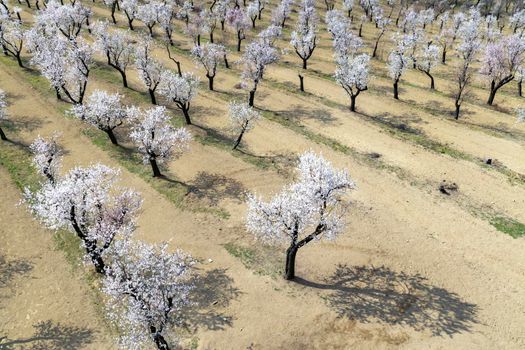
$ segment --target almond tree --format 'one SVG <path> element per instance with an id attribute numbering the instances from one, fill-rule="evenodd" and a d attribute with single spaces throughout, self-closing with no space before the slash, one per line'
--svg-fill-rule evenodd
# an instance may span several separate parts
<path id="1" fill-rule="evenodd" d="M 335 56 L 347 57 L 356 53 L 363 45 L 362 39 L 353 34 L 350 28 L 350 22 L 348 18 L 343 15 L 339 10 L 331 10 L 326 13 L 325 20 L 327 25 L 327 29 L 332 35 L 333 43 L 332 41 Z"/>
<path id="2" fill-rule="evenodd" d="M 229 8 L 230 8 L 231 0 L 217 0 L 212 10 L 217 16 L 217 18 L 221 24 L 221 30 L 223 31 L 225 30 L 225 26 L 224 26 Z"/>
<path id="3" fill-rule="evenodd" d="M 518 69 L 523 62 L 525 47 L 525 43 L 518 35 L 512 35 L 500 39 L 486 46 L 485 53 L 483 60 L 483 65 L 480 72 L 485 75 L 490 83 L 490 92 L 487 104 L 492 105 L 496 94 L 499 89 L 514 79 Z"/>
<path id="4" fill-rule="evenodd" d="M 343 0 L 343 8 L 347 11 L 349 19 L 352 15 L 352 11 L 354 7 L 354 0 Z"/>
<path id="5" fill-rule="evenodd" d="M 273 12 L 272 10 L 271 24 L 282 27 L 283 29 L 285 26 L 286 20 L 289 18 L 291 13 L 294 0 L 281 0 L 278 6 L 274 8 Z"/>
<path id="6" fill-rule="evenodd" d="M 166 108 L 161 106 L 156 106 L 145 111 L 135 110 L 132 112 L 137 122 L 130 133 L 130 137 L 137 146 L 139 151 L 142 155 L 144 164 L 150 164 L 153 172 L 153 177 L 158 177 L 162 176 L 158 165 L 175 158 L 178 158 L 185 151 L 189 148 L 189 144 L 191 140 L 191 134 L 184 128 L 175 129 L 171 125 L 169 116 L 166 112 Z"/>
<path id="7" fill-rule="evenodd" d="M 303 0 L 302 7 L 300 11 L 299 11 L 297 23 L 295 29 L 291 34 L 291 39 L 290 43 L 294 48 L 296 53 L 301 59 L 303 64 L 302 65 L 303 69 L 307 69 L 307 62 L 315 50 L 316 44 L 316 40 L 317 24 L 318 20 L 315 8 L 309 0 Z"/>
<path id="8" fill-rule="evenodd" d="M 415 40 L 413 35 L 406 34 L 400 35 L 399 33 L 393 37 L 395 42 L 396 40 L 396 45 L 389 55 L 388 60 L 388 66 L 389 74 L 393 81 L 394 95 L 394 99 L 399 99 L 398 90 L 398 84 L 403 74 L 412 60 L 412 56 L 410 55 L 410 51 L 414 44 Z"/>
<path id="9" fill-rule="evenodd" d="M 138 12 L 138 7 L 139 5 L 138 0 L 122 0 L 120 6 L 122 10 L 126 16 L 128 21 L 128 25 L 130 30 L 134 30 L 133 23 L 134 19 L 137 18 Z"/>
<path id="10" fill-rule="evenodd" d="M 388 28 L 388 26 L 390 23 L 390 19 L 386 18 L 381 15 L 377 15 L 375 18 L 376 25 L 379 30 L 379 32 L 375 42 L 374 49 L 373 48 L 372 58 L 376 58 L 378 46 L 381 39 Z"/>
<path id="11" fill-rule="evenodd" d="M 368 90 L 369 70 L 369 66 L 370 56 L 367 54 L 361 54 L 356 56 L 342 57 L 338 58 L 336 61 L 335 79 L 343 88 L 349 96 L 351 100 L 350 110 L 355 113 L 355 104 L 357 96 L 363 91 Z"/>
<path id="12" fill-rule="evenodd" d="M 115 14 L 118 4 L 118 0 L 103 0 L 104 5 L 105 5 L 111 8 L 111 14 L 112 22 L 115 24 L 117 24 L 117 20 L 116 19 Z"/>
<path id="13" fill-rule="evenodd" d="M 433 75 L 431 74 L 431 70 L 437 65 L 438 61 L 439 49 L 436 45 L 430 43 L 420 50 L 416 56 L 415 60 L 417 69 L 426 74 L 431 80 L 430 87 L 433 91 L 435 88 L 435 84 Z"/>
<path id="14" fill-rule="evenodd" d="M 58 178 L 62 160 L 62 151 L 57 141 L 59 135 L 55 134 L 51 137 L 46 139 L 39 136 L 34 141 L 29 147 L 30 150 L 33 155 L 32 162 L 38 173 L 46 178 L 50 184 L 55 184 Z"/>
<path id="15" fill-rule="evenodd" d="M 346 211 L 347 202 L 341 198 L 349 190 L 355 187 L 346 171 L 335 170 L 330 163 L 322 157 L 308 151 L 300 157 L 297 169 L 299 177 L 298 181 L 286 187 L 269 202 L 265 202 L 256 196 L 250 195 L 248 200 L 247 229 L 262 241 L 289 244 L 287 248 L 284 279 L 291 280 L 295 278 L 295 259 L 298 250 L 313 240 L 334 239 L 344 231 L 345 225 L 343 218 Z"/>
<path id="16" fill-rule="evenodd" d="M 22 47 L 23 49 L 24 38 L 25 32 L 23 28 L 20 20 L 6 20 L 4 21 L 0 20 L 0 44 L 4 51 L 16 58 L 17 62 L 20 67 L 24 67 L 21 57 Z"/>
<path id="17" fill-rule="evenodd" d="M 112 94 L 99 90 L 94 90 L 84 105 L 75 105 L 72 109 L 72 114 L 76 117 L 94 126 L 107 134 L 113 145 L 119 145 L 114 134 L 114 129 L 123 124 L 128 117 L 127 109 L 122 105 L 121 100 L 122 96 L 118 93 Z"/>
<path id="18" fill-rule="evenodd" d="M 255 95 L 258 85 L 263 77 L 266 66 L 277 61 L 279 57 L 276 49 L 264 42 L 260 41 L 254 41 L 247 46 L 245 52 L 241 58 L 240 63 L 242 66 L 242 70 L 241 77 L 243 86 L 250 89 L 249 92 L 249 106 L 253 108 Z"/>
<path id="19" fill-rule="evenodd" d="M 238 147 L 241 142 L 243 135 L 254 127 L 254 125 L 261 117 L 260 113 L 258 112 L 252 107 L 245 103 L 231 102 L 229 105 L 229 111 L 230 123 L 233 131 L 239 135 L 237 138 L 233 148 L 234 150 Z"/>
<path id="20" fill-rule="evenodd" d="M 127 88 L 128 86 L 126 71 L 132 60 L 133 48 L 131 38 L 126 32 L 120 30 L 110 31 L 107 23 L 99 22 L 94 27 L 94 34 L 96 39 L 95 48 L 100 52 L 105 55 L 108 65 L 118 71 L 122 78 L 123 86 Z"/>
<path id="21" fill-rule="evenodd" d="M 255 0 L 249 2 L 247 7 L 246 8 L 246 14 L 250 19 L 252 24 L 252 28 L 255 29 L 256 25 L 256 21 L 258 17 L 259 13 L 258 4 L 257 0 Z"/>
<path id="22" fill-rule="evenodd" d="M 189 280 L 191 267 L 193 263 L 190 257 L 179 251 L 173 253 L 169 252 L 167 243 L 155 245 L 133 240 L 128 239 L 116 241 L 111 250 L 111 273 L 104 278 L 102 290 L 107 297 L 106 309 L 110 320 L 114 322 L 121 334 L 120 339 L 120 344 L 122 348 L 130 350 L 138 350 L 153 347 L 163 350 L 168 350 L 172 348 L 169 341 L 172 336 L 172 326 L 178 321 L 177 312 L 185 305 L 189 304 L 188 295 L 192 288 Z"/>
<path id="23" fill-rule="evenodd" d="M 173 21 L 176 17 L 176 12 L 174 7 L 169 3 L 159 3 L 157 10 L 158 22 L 162 30 L 164 39 L 165 42 L 169 43 L 170 47 L 174 45 L 172 37 L 174 29 Z"/>
<path id="24" fill-rule="evenodd" d="M 152 57 L 153 45 L 152 39 L 145 38 L 135 47 L 135 65 L 139 73 L 139 77 L 146 86 L 151 99 L 151 103 L 155 105 L 157 104 L 155 92 L 161 81 L 161 77 L 163 69 L 162 65 Z"/>
<path id="25" fill-rule="evenodd" d="M 193 38 L 193 40 L 195 45 L 200 45 L 202 35 L 206 34 L 210 30 L 207 26 L 207 20 L 205 16 L 206 15 L 205 11 L 199 11 L 197 12 L 192 12 L 190 15 L 190 21 L 186 27 L 185 32 L 189 37 Z"/>
<path id="26" fill-rule="evenodd" d="M 192 124 L 189 112 L 192 99 L 197 95 L 198 91 L 199 79 L 191 73 L 183 73 L 181 76 L 170 71 L 165 71 L 162 75 L 162 83 L 160 87 L 160 94 L 170 101 L 175 103 L 178 108 L 182 111 L 187 125 Z"/>
<path id="27" fill-rule="evenodd" d="M 72 169 L 63 177 L 56 179 L 54 183 L 47 181 L 34 193 L 26 188 L 24 196 L 25 201 L 30 209 L 40 220 L 44 225 L 51 229 L 66 229 L 73 233 L 80 239 L 87 258 L 91 261 L 98 273 L 103 275 L 107 273 L 106 252 L 117 236 L 125 239 L 133 234 L 135 226 L 135 214 L 141 206 L 140 196 L 134 191 L 127 189 L 120 189 L 115 186 L 119 174 L 117 170 L 98 164 L 84 168 L 78 167 Z"/>
<path id="28" fill-rule="evenodd" d="M 282 27 L 271 24 L 266 28 L 264 30 L 260 31 L 257 37 L 263 44 L 263 45 L 267 45 L 271 47 L 275 47 L 275 41 L 281 37 L 282 35 Z"/>
<path id="29" fill-rule="evenodd" d="M 462 25 L 458 33 L 462 41 L 457 50 L 460 60 L 457 65 L 455 74 L 456 78 L 456 88 L 453 94 L 455 101 L 455 120 L 459 119 L 461 105 L 467 92 L 467 88 L 471 81 L 472 77 L 472 65 L 475 59 L 475 56 L 481 46 L 479 30 L 478 31 L 479 23 L 476 19 L 471 19 Z"/>
<path id="30" fill-rule="evenodd" d="M 92 15 L 91 9 L 86 7 L 81 4 L 61 5 L 53 0 L 46 3 L 46 6 L 44 10 L 38 12 L 35 18 L 35 25 L 41 27 L 47 27 L 51 26 L 55 28 L 68 40 L 73 40 L 79 36 L 84 23 L 89 27 L 89 19 Z"/>
<path id="31" fill-rule="evenodd" d="M 159 19 L 158 15 L 159 13 L 159 9 L 162 4 L 155 1 L 151 1 L 137 7 L 137 18 L 144 23 L 144 24 L 148 29 L 150 36 L 152 37 L 154 36 L 153 27 L 157 24 Z"/>
<path id="32" fill-rule="evenodd" d="M 229 25 L 233 27 L 237 34 L 237 51 L 240 52 L 241 50 L 241 43 L 244 38 L 245 40 L 245 30 L 249 28 L 250 25 L 246 13 L 239 7 L 237 7 L 232 9 L 228 9 L 226 16 L 226 20 Z"/>
<path id="33" fill-rule="evenodd" d="M 218 64 L 224 57 L 226 53 L 225 49 L 223 45 L 210 43 L 205 44 L 200 46 L 196 46 L 192 49 L 191 54 L 194 60 L 202 65 L 206 71 L 206 76 L 209 82 L 209 88 L 212 92 L 214 90 L 213 86 L 214 78 L 215 77 Z"/>
<path id="34" fill-rule="evenodd" d="M 6 95 L 4 91 L 0 89 L 0 123 L 8 119 Z M 4 132 L 1 127 L 1 123 L 0 126 L 0 139 L 5 141 L 7 138 Z"/>

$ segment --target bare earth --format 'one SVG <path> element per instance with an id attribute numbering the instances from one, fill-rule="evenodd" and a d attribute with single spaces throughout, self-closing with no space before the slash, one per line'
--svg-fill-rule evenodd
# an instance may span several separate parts
<path id="1" fill-rule="evenodd" d="M 488 93 L 478 81 L 458 123 L 449 114 L 454 102 L 447 94 L 447 67 L 439 67 L 436 82 L 439 93 L 430 92 L 423 74 L 407 72 L 399 101 L 393 101 L 383 62 L 374 62 L 374 77 L 369 90 L 358 97 L 358 114 L 347 111 L 348 100 L 342 89 L 330 80 L 306 72 L 306 89 L 311 95 L 299 95 L 284 86 L 297 84 L 298 59 L 291 53 L 282 59 L 290 62 L 270 67 L 257 94 L 256 105 L 323 137 L 331 138 L 355 153 L 343 153 L 274 120 L 264 119 L 243 139 L 244 151 L 265 159 L 273 159 L 276 165 L 263 169 L 224 148 L 193 140 L 191 151 L 169 165 L 168 173 L 189 188 L 183 206 L 175 205 L 138 174 L 127 170 L 120 162 L 85 135 L 86 125 L 63 115 L 59 107 L 69 106 L 34 88 L 23 71 L 3 57 L 0 63 L 0 86 L 8 95 L 10 117 L 15 127 L 8 130 L 15 141 L 28 145 L 37 135 L 48 136 L 56 130 L 62 134 L 61 142 L 66 150 L 64 169 L 97 162 L 122 169 L 122 183 L 142 193 L 144 200 L 137 236 L 151 242 L 170 241 L 172 246 L 183 249 L 200 260 L 196 306 L 185 315 L 186 325 L 179 330 L 185 348 L 215 349 L 525 349 L 525 280 L 524 237 L 515 239 L 495 229 L 483 215 L 504 215 L 525 223 L 525 185 L 513 182 L 502 172 L 483 166 L 482 158 L 493 157 L 515 173 L 525 174 L 525 126 L 516 125 L 512 110 L 522 104 L 510 83 L 496 98 L 497 106 L 489 109 L 483 102 Z M 114 336 L 109 331 L 92 283 L 87 282 L 83 268 L 73 268 L 53 245 L 53 233 L 41 227 L 22 206 L 16 206 L 21 197 L 5 170 L 0 169 L 0 349 L 48 348 L 53 349 L 112 349 Z M 224 245 L 231 242 L 248 247 L 257 247 L 244 227 L 245 193 L 250 190 L 269 197 L 291 180 L 295 155 L 310 149 L 320 152 L 337 167 L 347 168 L 358 187 L 351 195 L 353 202 L 348 217 L 348 231 L 335 242 L 310 244 L 298 252 L 297 282 L 284 282 L 277 274 L 274 255 L 268 254 L 269 272 L 257 271 L 228 252 Z M 218 93 L 202 89 L 191 110 L 196 126 L 189 127 L 192 134 L 206 136 L 212 129 L 233 140 L 229 132 L 224 95 L 245 98 L 247 94 L 234 88 L 239 81 L 237 68 L 228 71 L 221 66 L 215 83 Z M 374 115 L 418 129 L 424 136 L 472 156 L 463 160 L 425 148 L 386 130 Z M 308 64 L 319 74 L 333 74 L 329 36 L 321 28 L 321 44 Z M 89 91 L 99 88 L 126 93 L 116 75 L 106 76 L 101 73 L 90 76 Z M 437 187 L 444 180 L 459 184 L 459 191 L 447 197 Z M 181 56 L 183 68 L 205 76 L 187 57 Z M 145 90 L 134 72 L 130 72 L 129 83 L 135 90 Z M 179 31 L 175 36 L 177 46 L 189 50 L 190 44 Z M 220 209 L 229 213 L 227 218 L 190 207 Z M 158 57 L 170 70 L 176 67 L 159 48 Z M 363 33 L 368 43 L 375 35 L 373 25 L 367 24 Z M 95 7 L 96 16 L 108 16 L 107 8 Z M 372 151 L 381 156 L 376 162 L 367 158 Z M 182 118 L 177 109 L 173 109 L 174 118 Z M 118 135 L 131 148 L 123 132 Z M 284 258 L 281 247 L 275 256 Z M 119 25 L 124 26 L 124 18 L 119 16 Z"/>

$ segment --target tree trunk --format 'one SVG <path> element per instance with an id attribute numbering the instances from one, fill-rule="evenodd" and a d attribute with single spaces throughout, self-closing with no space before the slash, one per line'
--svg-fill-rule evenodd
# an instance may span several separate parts
<path id="1" fill-rule="evenodd" d="M 149 94 L 151 99 L 151 103 L 154 105 L 157 105 L 157 103 L 155 95 L 155 91 L 150 89 L 148 89 Z"/>
<path id="2" fill-rule="evenodd" d="M 460 106 L 461 106 L 456 100 L 455 105 L 455 119 L 457 120 L 459 119 L 460 111 Z"/>
<path id="3" fill-rule="evenodd" d="M 117 139 L 116 138 L 114 134 L 112 129 L 106 129 L 108 130 L 104 130 L 107 134 L 109 138 L 113 145 L 118 145 Z"/>
<path id="4" fill-rule="evenodd" d="M 237 50 L 239 53 L 241 50 L 241 43 L 242 39 L 241 36 L 240 31 L 238 31 L 238 35 Z"/>
<path id="5" fill-rule="evenodd" d="M 224 60 L 225 66 L 227 69 L 231 69 L 230 68 L 227 58 L 227 56 L 225 53 L 224 56 Z"/>
<path id="6" fill-rule="evenodd" d="M 394 97 L 395 99 L 399 99 L 398 92 L 398 81 L 395 81 L 393 85 L 394 91 Z"/>
<path id="7" fill-rule="evenodd" d="M 170 350 L 170 348 L 167 342 L 163 336 L 158 332 L 157 331 L 155 326 L 151 325 L 150 328 L 150 332 L 153 340 L 158 350 Z"/>
<path id="8" fill-rule="evenodd" d="M 122 77 L 123 87 L 128 88 L 127 77 L 125 71 L 121 69 L 118 69 L 118 70 Z"/>
<path id="9" fill-rule="evenodd" d="M 358 36 L 361 37 L 362 37 L 362 30 L 363 24 L 361 24 L 359 28 L 359 31 Z"/>
<path id="10" fill-rule="evenodd" d="M 116 17 L 115 19 L 115 14 L 117 3 L 116 1 L 115 1 L 112 6 L 111 11 L 111 17 L 114 24 L 117 24 Z"/>
<path id="11" fill-rule="evenodd" d="M 425 73 L 430 79 L 431 80 L 430 89 L 435 90 L 435 83 L 434 78 L 430 73 L 425 71 Z"/>
<path id="12" fill-rule="evenodd" d="M 350 96 L 351 100 L 350 110 L 353 112 L 355 112 L 355 106 L 357 95 L 352 95 Z"/>
<path id="13" fill-rule="evenodd" d="M 160 177 L 161 175 L 161 173 L 155 158 L 151 158 L 151 156 L 149 160 L 152 168 L 153 173 L 153 177 Z"/>
<path id="14" fill-rule="evenodd" d="M 23 63 L 21 59 L 21 55 L 19 51 L 15 56 L 17 60 L 18 65 L 22 68 L 24 68 L 24 67 Z"/>
<path id="15" fill-rule="evenodd" d="M 0 128 L 0 139 L 6 141 L 7 139 L 7 138 L 1 127 Z"/>
<path id="16" fill-rule="evenodd" d="M 372 58 L 375 58 L 376 56 L 379 42 L 379 38 L 375 43 L 374 49 L 373 51 Z"/>
<path id="17" fill-rule="evenodd" d="M 210 32 L 210 42 L 213 43 L 214 43 L 214 39 L 213 32 L 214 31 Z"/>
<path id="18" fill-rule="evenodd" d="M 206 75 L 208 79 L 209 83 L 209 90 L 214 91 L 213 83 L 214 81 L 214 77 L 212 76 Z"/>
<path id="19" fill-rule="evenodd" d="M 446 53 L 447 55 L 446 47 L 444 47 L 442 53 L 442 64 L 446 64 Z"/>
<path id="20" fill-rule="evenodd" d="M 519 81 L 517 85 L 518 85 L 518 94 L 521 98 L 522 96 L 522 81 Z"/>
<path id="21" fill-rule="evenodd" d="M 187 125 L 191 125 L 192 124 L 191 119 L 189 113 L 189 107 L 188 107 L 185 105 L 184 104 L 181 108 L 182 111 Z"/>
<path id="22" fill-rule="evenodd" d="M 254 89 L 255 90 L 251 90 L 249 94 L 249 106 L 252 107 L 254 106 L 254 99 L 256 90 Z"/>
<path id="23" fill-rule="evenodd" d="M 492 105 L 494 100 L 497 89 L 496 86 L 494 79 L 491 83 L 490 90 L 490 91 L 489 97 L 487 103 L 488 105 Z"/>
<path id="24" fill-rule="evenodd" d="M 105 264 L 100 254 L 97 250 L 96 241 L 90 241 L 84 240 L 85 244 L 86 250 L 94 266 L 97 273 L 104 275 L 106 274 L 105 268 Z"/>
<path id="25" fill-rule="evenodd" d="M 295 263 L 296 255 L 298 248 L 296 245 L 292 245 L 287 249 L 286 253 L 286 257 L 285 272 L 284 278 L 287 280 L 293 280 L 295 277 Z"/>
<path id="26" fill-rule="evenodd" d="M 132 25 L 133 19 L 129 19 L 128 17 L 128 25 L 130 30 L 134 30 L 133 23 Z"/>
<path id="27" fill-rule="evenodd" d="M 237 149 L 237 148 L 239 145 L 245 132 L 245 129 L 243 129 L 237 139 L 234 145 L 233 150 Z"/>
<path id="28" fill-rule="evenodd" d="M 303 63 L 302 67 L 305 71 L 307 68 L 307 59 L 302 58 Z"/>
<path id="29" fill-rule="evenodd" d="M 305 91 L 304 88 L 304 76 L 303 76 L 300 74 L 298 74 L 300 82 L 300 91 L 304 92 Z"/>

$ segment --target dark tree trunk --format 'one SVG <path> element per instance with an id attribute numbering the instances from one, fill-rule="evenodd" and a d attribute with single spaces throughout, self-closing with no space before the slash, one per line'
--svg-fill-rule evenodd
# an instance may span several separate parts
<path id="1" fill-rule="evenodd" d="M 306 70 L 307 68 L 307 59 L 302 58 L 302 62 L 303 62 L 302 68 Z"/>
<path id="2" fill-rule="evenodd" d="M 355 112 L 356 109 L 355 108 L 356 101 L 357 95 L 352 95 L 350 96 L 351 100 L 350 110 L 353 112 Z"/>
<path id="3" fill-rule="evenodd" d="M 214 39 L 213 32 L 214 31 L 210 32 L 210 42 L 213 43 L 214 43 Z"/>
<path id="4" fill-rule="evenodd" d="M 249 106 L 252 107 L 254 106 L 254 102 L 255 94 L 256 90 L 254 89 L 249 92 Z"/>
<path id="5" fill-rule="evenodd" d="M 393 85 L 394 91 L 394 97 L 395 99 L 399 99 L 398 90 L 398 81 L 395 81 Z"/>
<path id="6" fill-rule="evenodd" d="M 430 89 L 435 90 L 435 83 L 434 78 L 430 73 L 425 71 L 425 73 L 430 79 L 431 80 Z"/>
<path id="7" fill-rule="evenodd" d="M 304 92 L 305 91 L 304 88 L 304 76 L 303 76 L 300 74 L 298 74 L 298 75 L 300 82 L 300 91 Z"/>
<path id="8" fill-rule="evenodd" d="M 128 88 L 128 87 L 127 77 L 125 71 L 121 69 L 118 69 L 118 70 L 122 77 L 123 87 Z"/>
<path id="9" fill-rule="evenodd" d="M 187 125 L 191 125 L 192 124 L 191 119 L 189 113 L 189 107 L 185 105 L 184 104 L 181 108 L 182 111 L 185 119 L 185 121 Z"/>
<path id="10" fill-rule="evenodd" d="M 201 34 L 197 35 L 197 45 L 200 46 L 201 44 L 201 35 L 199 35 Z"/>
<path id="11" fill-rule="evenodd" d="M 155 326 L 150 326 L 150 332 L 153 340 L 158 350 L 170 350 L 170 348 L 167 342 L 163 336 L 158 332 L 157 331 Z"/>
<path id="12" fill-rule="evenodd" d="M 239 30 L 237 36 L 238 37 L 237 46 L 237 51 L 240 52 L 241 50 L 241 44 L 242 38 L 241 33 Z"/>
<path id="13" fill-rule="evenodd" d="M 23 62 L 22 61 L 20 52 L 16 53 L 15 57 L 16 57 L 18 65 L 22 68 L 24 68 Z"/>
<path id="14" fill-rule="evenodd" d="M 109 138 L 113 145 L 118 145 L 118 143 L 115 135 L 112 129 L 106 129 L 108 130 L 104 130 L 107 134 Z"/>
<path id="15" fill-rule="evenodd" d="M 251 18 L 252 26 L 253 29 L 257 28 L 256 27 L 256 23 L 255 25 L 256 19 L 257 18 Z"/>
<path id="16" fill-rule="evenodd" d="M 522 96 L 522 81 L 520 81 L 517 83 L 518 89 L 518 94 L 521 98 Z"/>
<path id="17" fill-rule="evenodd" d="M 237 149 L 237 148 L 241 142 L 243 136 L 245 132 L 245 129 L 243 129 L 237 139 L 234 145 L 233 150 Z"/>
<path id="18" fill-rule="evenodd" d="M 97 248 L 96 241 L 90 241 L 84 240 L 87 253 L 88 253 L 97 273 L 104 275 L 105 275 L 106 271 L 105 270 L 105 264 Z"/>
<path id="19" fill-rule="evenodd" d="M 491 89 L 487 103 L 488 105 L 492 105 L 494 101 L 495 96 L 497 91 L 497 90 L 492 84 Z"/>
<path id="20" fill-rule="evenodd" d="M 60 95 L 60 91 L 59 89 L 55 87 L 56 97 L 58 100 L 62 100 L 61 93 Z"/>
<path id="21" fill-rule="evenodd" d="M 159 168 L 155 158 L 150 157 L 149 161 L 152 168 L 153 173 L 153 177 L 159 177 L 162 175 Z"/>
<path id="22" fill-rule="evenodd" d="M 373 51 L 372 58 L 375 58 L 376 56 L 379 42 L 379 38 L 375 43 L 374 49 Z"/>
<path id="23" fill-rule="evenodd" d="M 442 64 L 446 64 L 446 58 L 447 52 L 446 47 L 444 47 L 442 53 Z"/>
<path id="24" fill-rule="evenodd" d="M 116 19 L 115 14 L 117 3 L 116 1 L 115 1 L 112 6 L 111 11 L 111 17 L 114 24 L 118 24 L 117 23 Z"/>
<path id="25" fill-rule="evenodd" d="M 227 56 L 225 53 L 224 58 L 225 67 L 228 69 L 230 69 L 230 68 L 227 58 Z"/>
<path id="26" fill-rule="evenodd" d="M 460 109 L 461 105 L 460 105 L 457 100 L 455 103 L 455 119 L 458 120 L 460 115 Z"/>
<path id="27" fill-rule="evenodd" d="M 209 90 L 213 91 L 214 89 L 213 85 L 214 81 L 214 76 L 206 75 L 208 79 L 209 83 Z"/>
<path id="28" fill-rule="evenodd" d="M 362 30 L 363 24 L 361 24 L 359 28 L 359 34 L 358 32 L 359 37 L 362 37 Z"/>
<path id="29" fill-rule="evenodd" d="M 223 19 L 221 22 L 220 20 L 221 26 L 221 30 L 224 31 L 225 29 L 225 22 Z"/>
<path id="30" fill-rule="evenodd" d="M 134 30 L 133 23 L 132 25 L 133 19 L 130 19 L 128 16 L 128 25 L 130 30 Z"/>
<path id="31" fill-rule="evenodd" d="M 155 95 L 155 91 L 151 89 L 148 89 L 149 94 L 150 96 L 151 102 L 153 105 L 157 105 L 156 97 Z"/>
<path id="32" fill-rule="evenodd" d="M 295 264 L 296 254 L 298 249 L 298 245 L 292 245 L 287 249 L 286 254 L 285 273 L 284 278 L 287 280 L 293 280 L 295 277 Z"/>
<path id="33" fill-rule="evenodd" d="M 0 139 L 6 141 L 7 139 L 7 138 L 1 127 L 0 128 Z"/>

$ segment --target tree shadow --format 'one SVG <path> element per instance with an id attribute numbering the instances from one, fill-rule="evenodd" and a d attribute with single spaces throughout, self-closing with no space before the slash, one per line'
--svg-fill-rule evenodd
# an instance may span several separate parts
<path id="1" fill-rule="evenodd" d="M 68 326 L 48 320 L 33 325 L 35 331 L 32 336 L 18 339 L 12 339 L 5 337 L 0 337 L 0 350 L 11 350 L 23 348 L 29 350 L 52 350 L 77 349 L 92 342 L 94 333 L 92 330 L 74 326 Z"/>
<path id="2" fill-rule="evenodd" d="M 213 269 L 197 276 L 193 282 L 194 288 L 190 294 L 190 304 L 181 310 L 182 319 L 186 322 L 185 326 L 189 328 L 195 328 L 204 327 L 210 330 L 221 330 L 227 327 L 232 327 L 233 321 L 233 317 L 224 313 L 223 309 L 227 307 L 233 299 L 237 298 L 242 293 L 239 289 L 233 286 L 234 280 L 226 274 L 227 269 Z"/>
<path id="3" fill-rule="evenodd" d="M 295 282 L 309 287 L 332 291 L 326 298 L 327 304 L 340 315 L 365 323 L 378 321 L 393 325 L 396 324 L 410 327 L 418 331 L 429 330 L 436 336 L 444 334 L 451 336 L 457 333 L 469 331 L 473 324 L 478 323 L 477 319 L 478 307 L 474 304 L 462 301 L 459 295 L 442 288 L 430 285 L 426 278 L 418 274 L 412 275 L 402 272 L 396 272 L 387 267 L 374 267 L 364 266 L 352 267 L 345 265 L 339 265 L 333 275 L 326 279 L 326 284 L 312 282 L 297 278 Z"/>
<path id="4" fill-rule="evenodd" d="M 6 288 L 10 286 L 10 282 L 18 275 L 23 275 L 31 271 L 33 267 L 33 265 L 30 261 L 22 259 L 14 260 L 7 261 L 3 255 L 0 255 L 0 288 Z"/>
<path id="5" fill-rule="evenodd" d="M 244 200 L 245 189 L 241 183 L 235 179 L 229 178 L 223 175 L 210 173 L 202 171 L 200 171 L 188 187 L 188 195 L 194 196 L 200 200 L 204 199 L 209 201 L 211 205 L 216 205 L 221 199 L 230 198 L 240 201 Z"/>
<path id="6" fill-rule="evenodd" d="M 13 132 L 17 132 L 21 130 L 32 131 L 36 130 L 42 127 L 43 123 L 42 119 L 40 118 L 29 116 L 17 116 L 17 120 L 9 119 L 4 122 L 6 130 Z"/>
<path id="7" fill-rule="evenodd" d="M 307 108 L 299 105 L 295 105 L 290 107 L 292 109 L 282 110 L 266 110 L 280 116 L 282 116 L 295 122 L 300 122 L 304 120 L 308 119 L 321 122 L 327 124 L 334 124 L 337 120 L 330 112 L 324 109 L 320 108 L 313 108 L 315 109 Z"/>

